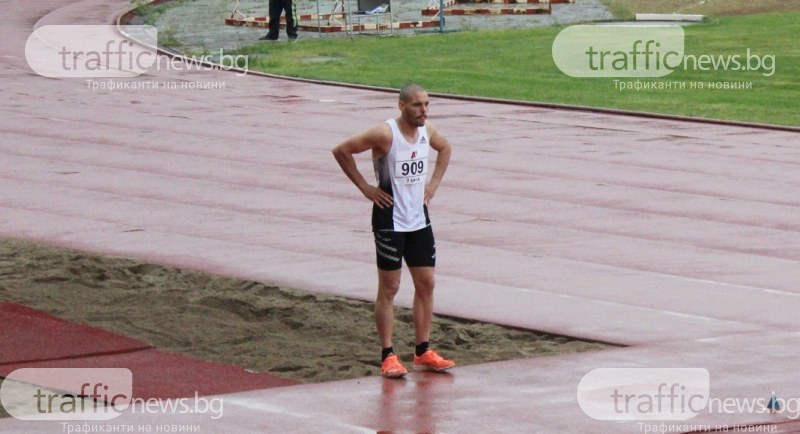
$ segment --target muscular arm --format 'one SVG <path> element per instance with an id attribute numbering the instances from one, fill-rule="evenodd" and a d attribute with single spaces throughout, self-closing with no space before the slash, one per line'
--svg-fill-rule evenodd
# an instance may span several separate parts
<path id="1" fill-rule="evenodd" d="M 371 150 L 374 156 L 384 156 L 392 144 L 391 130 L 388 125 L 379 125 L 349 138 L 335 147 L 332 152 L 336 160 L 346 175 L 365 197 L 381 208 L 392 206 L 393 201 L 391 195 L 376 187 L 369 184 L 357 168 L 354 155 Z"/>
<path id="2" fill-rule="evenodd" d="M 448 167 L 452 151 L 451 146 L 446 138 L 442 135 L 429 122 L 428 126 L 430 145 L 437 153 L 436 163 L 432 174 L 425 190 L 425 201 L 426 205 L 434 196 Z"/>

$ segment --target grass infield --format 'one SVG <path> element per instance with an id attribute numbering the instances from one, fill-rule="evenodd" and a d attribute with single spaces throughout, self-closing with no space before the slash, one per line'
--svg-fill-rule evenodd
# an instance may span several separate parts
<path id="1" fill-rule="evenodd" d="M 649 79 L 625 79 L 603 78 L 573 78 L 561 72 L 552 59 L 552 42 L 562 27 L 462 32 L 390 37 L 323 38 L 290 44 L 260 44 L 243 48 L 238 53 L 249 54 L 249 69 L 283 75 L 398 88 L 409 81 L 417 82 L 435 92 L 620 109 L 784 125 L 800 126 L 800 115 L 795 107 L 800 94 L 800 46 L 796 43 L 800 28 L 800 9 L 786 12 L 709 18 L 703 24 L 685 27 L 685 54 L 718 56 L 739 55 L 745 62 L 748 51 L 754 56 L 774 56 L 774 74 L 764 69 L 752 71 L 678 69 L 663 78 Z M 673 83 L 672 88 L 662 88 L 668 83 Z M 655 84 L 655 89 L 640 89 Z"/>

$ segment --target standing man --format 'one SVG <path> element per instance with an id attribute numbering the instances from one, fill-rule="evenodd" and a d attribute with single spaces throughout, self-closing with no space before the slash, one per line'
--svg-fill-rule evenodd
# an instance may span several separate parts
<path id="1" fill-rule="evenodd" d="M 391 378 L 402 378 L 407 372 L 394 353 L 392 341 L 393 323 L 393 300 L 399 289 L 401 277 L 401 260 L 405 259 L 414 284 L 413 315 L 416 344 L 414 363 L 415 367 L 439 371 L 444 371 L 454 366 L 455 362 L 444 359 L 429 347 L 433 309 L 434 273 L 436 256 L 434 238 L 427 207 L 437 190 L 448 166 L 451 154 L 451 147 L 448 141 L 427 119 L 429 94 L 418 84 L 408 84 L 399 91 L 400 116 L 349 138 L 334 148 L 333 153 L 342 170 L 368 200 L 373 201 L 372 226 L 375 241 L 378 273 L 378 291 L 375 306 L 375 319 L 382 350 L 382 375 Z M 370 185 L 358 170 L 353 154 L 371 150 L 378 186 Z M 430 174 L 428 157 L 430 147 L 437 152 L 436 164 Z"/>
<path id="2" fill-rule="evenodd" d="M 269 0 L 269 29 L 267 34 L 258 40 L 278 40 L 280 27 L 280 18 L 282 11 L 285 11 L 286 25 L 286 30 L 289 40 L 295 40 L 298 36 L 298 23 L 295 0 Z"/>

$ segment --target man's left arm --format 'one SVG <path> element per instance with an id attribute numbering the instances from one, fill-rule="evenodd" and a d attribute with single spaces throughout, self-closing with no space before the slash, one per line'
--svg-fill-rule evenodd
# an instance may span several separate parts
<path id="1" fill-rule="evenodd" d="M 429 123 L 428 129 L 430 146 L 437 151 L 436 163 L 433 172 L 425 189 L 425 204 L 427 205 L 434 196 L 448 167 L 452 151 L 451 146 L 446 138 L 442 135 Z"/>

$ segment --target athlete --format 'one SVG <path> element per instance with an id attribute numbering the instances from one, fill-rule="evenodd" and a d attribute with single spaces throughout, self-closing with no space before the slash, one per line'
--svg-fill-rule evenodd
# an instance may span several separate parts
<path id="1" fill-rule="evenodd" d="M 433 308 L 434 274 L 436 254 L 434 238 L 427 208 L 438 189 L 449 163 L 452 150 L 449 142 L 427 119 L 429 104 L 429 94 L 418 84 L 409 84 L 400 89 L 398 106 L 401 115 L 349 138 L 334 148 L 333 153 L 342 170 L 368 200 L 373 201 L 372 226 L 375 242 L 378 273 L 378 290 L 375 306 L 375 321 L 382 349 L 382 376 L 401 379 L 407 372 L 394 352 L 392 340 L 393 328 L 393 300 L 399 289 L 401 278 L 401 259 L 405 260 L 411 274 L 415 290 L 412 309 L 416 343 L 414 367 L 442 372 L 456 365 L 438 355 L 429 345 Z M 371 150 L 378 185 L 374 186 L 368 183 L 357 168 L 353 155 Z M 431 148 L 437 152 L 435 166 L 430 171 L 428 155 Z"/>

